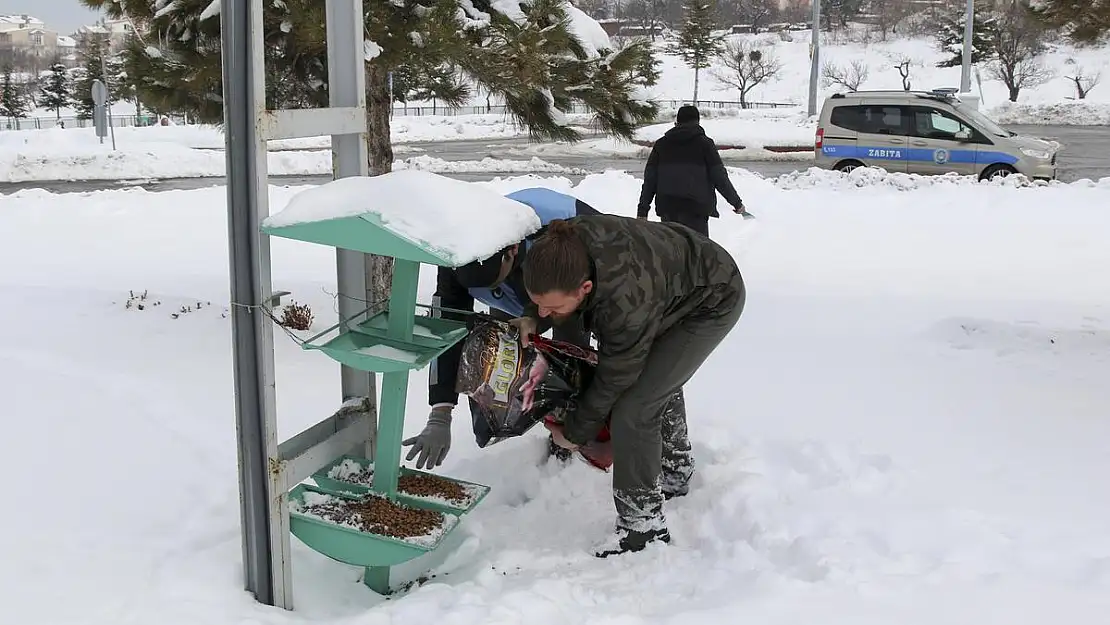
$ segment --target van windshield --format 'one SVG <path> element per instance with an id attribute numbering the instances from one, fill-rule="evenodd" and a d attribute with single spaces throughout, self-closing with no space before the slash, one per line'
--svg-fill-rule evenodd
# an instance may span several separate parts
<path id="1" fill-rule="evenodd" d="M 1009 137 L 1015 134 L 1007 131 L 999 126 L 992 120 L 981 113 L 977 110 L 969 106 L 956 104 L 955 107 L 960 113 L 968 118 L 983 130 L 998 137 Z"/>

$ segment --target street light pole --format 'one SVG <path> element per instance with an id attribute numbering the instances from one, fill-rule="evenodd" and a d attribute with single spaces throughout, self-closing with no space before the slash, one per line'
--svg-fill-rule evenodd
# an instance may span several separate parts
<path id="1" fill-rule="evenodd" d="M 960 89 L 960 93 L 969 93 L 971 90 L 971 66 L 973 37 L 974 15 L 974 0 L 967 0 L 962 58 L 962 67 Z"/>
<path id="2" fill-rule="evenodd" d="M 808 111 L 808 116 L 817 115 L 818 84 L 819 70 L 820 30 L 820 0 L 813 0 L 812 25 L 811 60 Z"/>

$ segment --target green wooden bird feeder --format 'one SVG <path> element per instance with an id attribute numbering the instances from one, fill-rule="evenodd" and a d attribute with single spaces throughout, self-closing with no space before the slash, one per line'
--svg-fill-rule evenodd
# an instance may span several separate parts
<path id="1" fill-rule="evenodd" d="M 486 256 L 527 236 L 539 228 L 539 220 L 529 208 L 481 187 L 424 172 L 402 171 L 382 176 L 343 178 L 298 194 L 285 210 L 264 221 L 261 229 L 267 235 L 395 258 L 388 308 L 365 319 L 345 319 L 305 342 L 304 349 L 316 350 L 351 368 L 383 374 L 374 461 L 352 456 L 339 457 L 312 476 L 318 486 L 298 485 L 290 493 L 290 532 L 311 548 L 340 562 L 366 567 L 365 584 L 384 595 L 389 592 L 389 568 L 434 550 L 457 525 L 460 516 L 472 510 L 490 489 L 485 486 L 451 479 L 472 496 L 463 501 L 437 501 L 397 491 L 400 476 L 421 473 L 400 468 L 406 399 L 410 372 L 422 368 L 467 335 L 464 322 L 416 315 L 420 264 L 456 267 L 483 257 L 475 236 L 485 241 Z M 382 496 L 397 504 L 443 513 L 443 527 L 434 542 L 415 543 L 361 530 L 305 513 L 305 496 L 328 494 L 355 502 L 359 497 Z M 372 470 L 371 484 L 347 481 L 334 470 L 346 461 Z M 506 240 L 492 240 L 488 227 L 494 223 Z"/>

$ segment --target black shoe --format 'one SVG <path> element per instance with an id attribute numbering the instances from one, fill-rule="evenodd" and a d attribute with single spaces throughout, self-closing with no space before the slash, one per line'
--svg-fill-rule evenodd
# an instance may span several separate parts
<path id="1" fill-rule="evenodd" d="M 671 490 L 664 489 L 663 491 L 664 499 L 668 501 L 672 499 L 686 496 L 689 492 L 689 485 L 683 485 L 682 487 Z"/>
<path id="2" fill-rule="evenodd" d="M 671 539 L 668 529 L 663 529 L 644 532 L 637 532 L 629 530 L 618 530 L 613 540 L 595 553 L 596 557 L 601 558 L 633 552 L 638 552 L 644 550 L 648 544 L 655 542 L 670 543 Z"/>

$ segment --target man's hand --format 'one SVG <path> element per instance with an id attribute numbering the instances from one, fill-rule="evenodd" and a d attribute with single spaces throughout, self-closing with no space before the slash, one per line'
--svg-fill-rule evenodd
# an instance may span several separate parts
<path id="1" fill-rule="evenodd" d="M 445 459 L 451 446 L 451 433 L 452 407 L 439 407 L 432 410 L 425 427 L 420 434 L 402 442 L 403 446 L 412 446 L 405 460 L 411 460 L 419 454 L 415 467 L 419 469 L 425 468 L 429 469 L 441 465 Z"/>
<path id="2" fill-rule="evenodd" d="M 754 215 L 747 211 L 742 200 L 739 204 L 734 207 L 734 213 L 741 215 L 745 219 L 754 219 Z"/>
<path id="3" fill-rule="evenodd" d="M 572 443 L 565 438 L 563 434 L 563 426 L 546 420 L 544 422 L 545 427 L 551 432 L 553 442 L 560 447 L 567 450 L 574 451 L 578 449 L 578 446 Z"/>
<path id="4" fill-rule="evenodd" d="M 517 329 L 520 335 L 523 347 L 528 347 L 530 344 L 530 335 L 537 333 L 538 325 L 538 320 L 531 317 L 518 317 L 508 322 Z"/>

